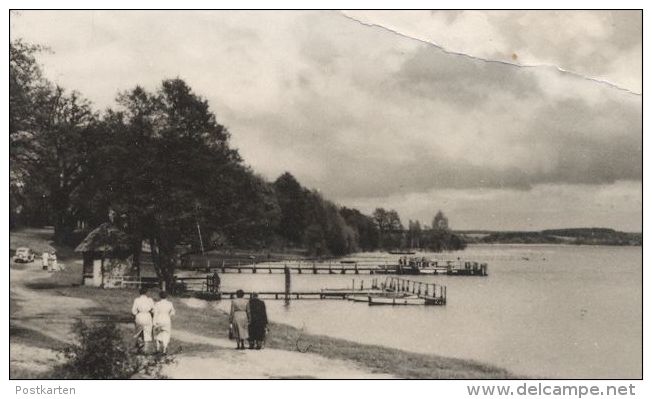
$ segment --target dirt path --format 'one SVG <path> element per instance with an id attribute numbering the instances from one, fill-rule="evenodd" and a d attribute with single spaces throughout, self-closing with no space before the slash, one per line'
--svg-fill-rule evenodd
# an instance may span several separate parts
<path id="1" fill-rule="evenodd" d="M 234 344 L 230 340 L 207 337 L 183 330 L 174 329 L 172 338 L 181 342 L 210 345 L 216 349 L 199 355 L 177 355 L 177 363 L 164 368 L 164 375 L 173 378 L 195 378 L 204 379 L 255 378 L 391 378 L 392 376 L 373 373 L 349 362 L 331 359 L 316 355 L 267 348 L 259 351 L 238 351 L 233 349 Z M 45 278 L 49 274 L 40 270 L 38 264 L 31 264 L 20 270 L 12 268 L 10 286 L 12 299 L 16 301 L 19 308 L 11 317 L 12 324 L 22 328 L 32 330 L 59 341 L 66 342 L 70 340 L 70 329 L 76 319 L 86 317 L 85 312 L 92 308 L 97 308 L 98 304 L 91 300 L 53 294 L 51 290 L 37 290 L 29 288 L 26 284 L 31 281 Z M 10 346 L 10 367 L 18 367 L 37 372 L 45 371 L 57 362 L 55 351 L 14 342 Z"/>
<path id="2" fill-rule="evenodd" d="M 315 354 L 295 352 L 266 348 L 260 351 L 254 350 L 237 351 L 233 349 L 234 343 L 227 339 L 211 338 L 184 331 L 175 330 L 173 336 L 183 342 L 204 344 L 214 346 L 216 350 L 200 356 L 178 356 L 178 364 L 165 368 L 165 374 L 172 378 L 204 378 L 208 379 L 233 378 L 250 379 L 261 378 L 327 378 L 348 379 L 375 378 L 392 378 L 392 375 L 375 374 L 344 361 L 325 358 Z"/>
<path id="3" fill-rule="evenodd" d="M 57 340 L 65 342 L 69 340 L 71 326 L 75 321 L 83 316 L 83 310 L 98 306 L 95 302 L 87 299 L 56 295 L 52 295 L 49 290 L 35 290 L 27 287 L 26 283 L 35 280 L 50 277 L 50 273 L 44 272 L 35 264 L 30 264 L 23 270 L 12 269 L 10 287 L 12 298 L 17 301 L 19 308 L 11 317 L 12 323 L 20 327 L 30 329 Z"/>
<path id="4" fill-rule="evenodd" d="M 46 278 L 51 274 L 41 271 L 39 263 L 27 264 L 23 269 L 12 268 L 10 283 L 11 298 L 16 301 L 19 309 L 10 316 L 11 324 L 15 327 L 34 331 L 57 341 L 66 342 L 70 340 L 70 330 L 75 320 L 83 316 L 83 309 L 97 306 L 94 302 L 89 300 L 52 294 L 48 291 L 30 289 L 26 285 L 29 281 Z M 10 343 L 10 367 L 22 368 L 34 372 L 43 372 L 57 363 L 58 359 L 55 351 L 43 348 L 35 347 L 19 343 Z"/>

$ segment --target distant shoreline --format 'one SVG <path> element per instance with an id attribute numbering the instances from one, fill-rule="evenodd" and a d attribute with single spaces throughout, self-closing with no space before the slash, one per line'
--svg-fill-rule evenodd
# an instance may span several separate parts
<path id="1" fill-rule="evenodd" d="M 606 228 L 570 228 L 566 229 L 555 229 L 536 231 L 499 231 L 477 230 L 462 230 L 454 232 L 459 235 L 469 244 L 539 244 L 572 245 L 592 245 L 615 246 L 642 246 L 642 233 L 638 233 L 622 232 Z"/>

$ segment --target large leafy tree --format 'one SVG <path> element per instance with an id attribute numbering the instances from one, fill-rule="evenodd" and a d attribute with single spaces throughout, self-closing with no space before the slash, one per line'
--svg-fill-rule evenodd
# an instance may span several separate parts
<path id="1" fill-rule="evenodd" d="M 388 248 L 394 248 L 402 246 L 403 242 L 403 227 L 398 213 L 394 210 L 386 210 L 383 208 L 377 208 L 373 213 L 373 218 L 378 228 L 380 237 L 379 239 L 381 247 Z"/>
<path id="2" fill-rule="evenodd" d="M 282 214 L 279 222 L 277 231 L 280 236 L 284 238 L 291 244 L 297 246 L 302 245 L 307 228 L 310 222 L 309 220 L 310 192 L 301 186 L 301 185 L 292 174 L 286 172 L 277 178 L 273 184 Z M 316 237 L 320 234 L 311 230 L 311 237 Z"/>
<path id="3" fill-rule="evenodd" d="M 103 126 L 106 131 L 106 139 L 101 154 L 106 165 L 89 196 L 99 212 L 104 213 L 109 206 L 122 216 L 127 229 L 134 239 L 134 249 L 138 256 L 141 239 L 149 242 L 156 271 L 161 281 L 171 284 L 178 262 L 177 246 L 182 243 L 197 244 L 197 225 L 201 225 L 206 238 L 218 233 L 236 242 L 241 241 L 241 234 L 248 234 L 252 237 L 263 237 L 268 230 L 273 230 L 278 211 L 269 186 L 244 166 L 237 152 L 228 145 L 229 134 L 226 128 L 217 122 L 206 100 L 195 94 L 182 79 L 164 80 L 158 92 L 150 93 L 138 87 L 118 97 L 119 109 L 109 112 L 104 119 Z"/>
<path id="4" fill-rule="evenodd" d="M 93 131 L 97 116 L 93 113 L 90 103 L 74 92 L 68 94 L 62 88 L 56 87 L 48 99 L 49 110 L 46 120 L 42 123 L 43 129 L 39 136 L 40 150 L 37 165 L 40 184 L 45 188 L 49 207 L 52 211 L 55 228 L 55 239 L 60 242 L 66 241 L 70 237 L 79 217 L 80 209 L 74 206 L 74 198 L 87 176 L 94 176 L 95 169 L 90 166 L 96 146 Z"/>
<path id="5" fill-rule="evenodd" d="M 348 225 L 352 227 L 356 232 L 359 248 L 365 251 L 372 251 L 377 249 L 379 244 L 379 231 L 377 226 L 372 217 L 363 214 L 358 210 L 344 207 L 339 210 L 342 216 Z"/>
<path id="6" fill-rule="evenodd" d="M 22 211 L 40 223 L 51 222 L 55 224 L 55 238 L 62 242 L 72 230 L 75 224 L 75 212 L 72 200 L 86 170 L 84 165 L 89 158 L 89 149 L 94 148 L 89 132 L 96 120 L 89 103 L 74 92 L 69 93 L 60 87 L 53 85 L 43 77 L 36 55 L 44 48 L 17 40 L 10 42 L 10 193 L 12 214 Z"/>
<path id="7" fill-rule="evenodd" d="M 28 44 L 20 40 L 10 41 L 9 108 L 9 135 L 10 157 L 10 211 L 13 218 L 24 209 L 27 201 L 27 195 L 31 188 L 28 181 L 32 175 L 34 164 L 38 159 L 38 144 L 35 138 L 40 130 L 37 117 L 42 109 L 41 98 L 48 95 L 51 89 L 50 84 L 43 78 L 41 70 L 36 60 L 36 54 L 43 49 L 38 46 Z"/>

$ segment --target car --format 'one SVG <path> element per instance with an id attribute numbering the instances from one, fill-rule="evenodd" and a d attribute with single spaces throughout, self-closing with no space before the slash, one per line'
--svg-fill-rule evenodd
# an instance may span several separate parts
<path id="1" fill-rule="evenodd" d="M 34 261 L 35 259 L 35 255 L 34 251 L 27 247 L 19 247 L 16 251 L 14 258 L 14 262 L 19 263 L 30 263 Z"/>

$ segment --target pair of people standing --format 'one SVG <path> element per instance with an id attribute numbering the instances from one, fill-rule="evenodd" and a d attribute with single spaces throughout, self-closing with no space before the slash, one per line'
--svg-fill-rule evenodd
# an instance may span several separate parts
<path id="1" fill-rule="evenodd" d="M 156 350 L 166 353 L 171 337 L 171 317 L 175 315 L 175 310 L 173 304 L 167 299 L 167 291 L 160 291 L 159 295 L 160 300 L 155 303 L 147 294 L 148 292 L 147 288 L 141 288 L 139 297 L 135 299 L 132 308 L 132 313 L 135 317 L 135 323 L 137 331 L 136 337 L 143 340 L 144 346 L 144 351 L 148 352 L 153 339 L 156 345 Z"/>
<path id="2" fill-rule="evenodd" d="M 265 303 L 259 299 L 257 293 L 253 293 L 250 300 L 244 299 L 244 291 L 236 290 L 236 299 L 232 300 L 229 321 L 232 332 L 237 344 L 237 349 L 245 349 L 245 341 L 249 341 L 249 349 L 262 349 L 267 331 L 268 320 L 267 317 Z"/>
<path id="3" fill-rule="evenodd" d="M 41 256 L 42 262 L 42 270 L 53 271 L 63 270 L 64 268 L 59 265 L 57 261 L 57 256 L 54 250 L 50 252 L 44 251 Z"/>

